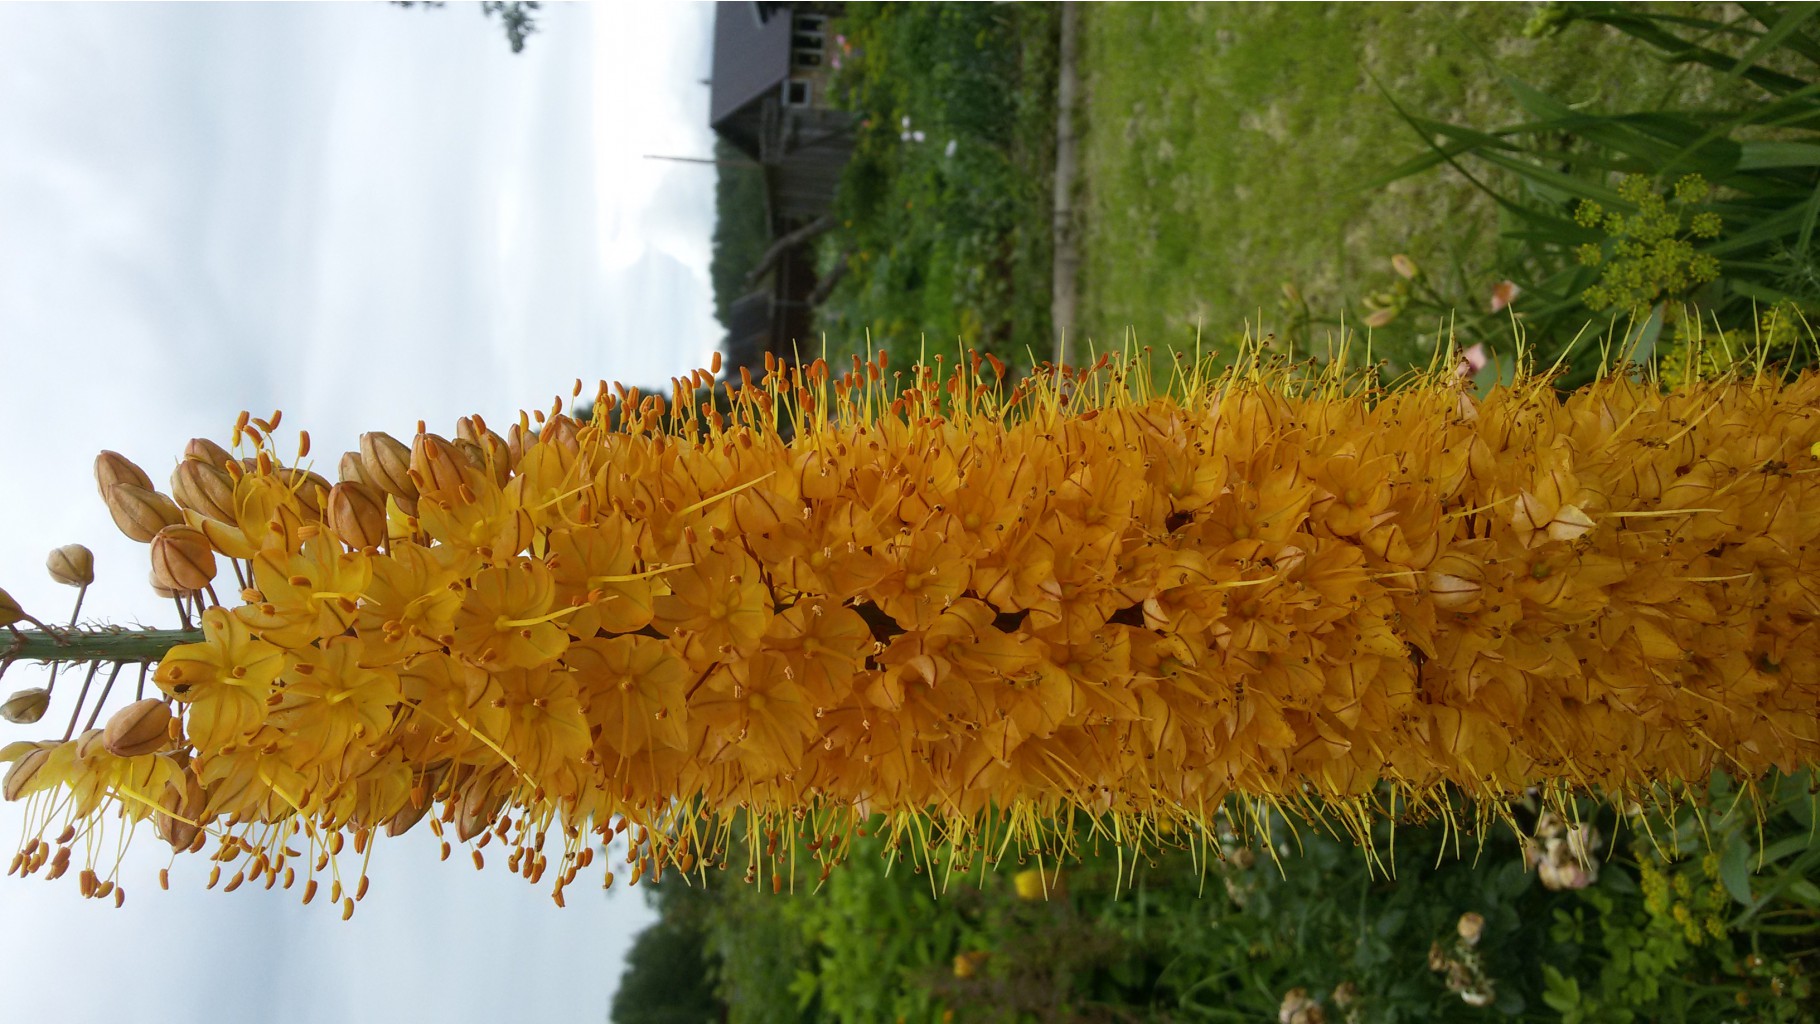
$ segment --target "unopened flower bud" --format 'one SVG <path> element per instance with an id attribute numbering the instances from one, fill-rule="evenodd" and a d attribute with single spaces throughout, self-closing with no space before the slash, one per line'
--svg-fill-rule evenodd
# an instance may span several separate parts
<path id="1" fill-rule="evenodd" d="M 322 500 L 332 486 L 325 478 L 313 472 L 296 469 L 282 470 L 279 475 L 287 488 L 291 490 L 304 511 L 306 520 L 321 520 L 323 516 Z"/>
<path id="2" fill-rule="evenodd" d="M 384 545 L 387 538 L 387 527 L 383 493 L 362 483 L 345 481 L 333 486 L 329 491 L 326 519 L 331 529 L 343 543 L 356 550 Z"/>
<path id="3" fill-rule="evenodd" d="M 1467 611 L 1477 606 L 1483 591 L 1483 564 L 1469 555 L 1458 552 L 1444 552 L 1430 564 L 1427 574 L 1431 600 L 1436 608 L 1451 611 Z"/>
<path id="4" fill-rule="evenodd" d="M 99 750 L 103 750 L 103 729 L 91 728 L 84 731 L 75 738 L 75 757 L 80 761 L 89 759 Z"/>
<path id="5" fill-rule="evenodd" d="M 233 524 L 237 521 L 233 511 L 235 483 L 226 471 L 201 460 L 187 459 L 178 465 L 171 478 L 172 493 L 179 506 L 218 522 Z"/>
<path id="6" fill-rule="evenodd" d="M 29 620 L 29 616 L 25 613 L 21 605 L 8 593 L 4 589 L 0 589 L 0 626 L 9 626 L 19 622 Z"/>
<path id="7" fill-rule="evenodd" d="M 382 432 L 368 432 L 360 436 L 360 457 L 367 481 L 392 497 L 407 515 L 415 515 L 418 488 L 409 475 L 412 451 L 393 437 Z"/>
<path id="8" fill-rule="evenodd" d="M 168 784 L 160 802 L 162 811 L 153 817 L 154 832 L 179 852 L 190 849 L 200 833 L 207 804 L 206 796 L 193 772 L 183 771 L 181 785 Z"/>
<path id="9" fill-rule="evenodd" d="M 1481 914 L 1474 912 L 1469 912 L 1461 915 L 1457 922 L 1457 932 L 1461 942 L 1468 946 L 1474 946 L 1479 942 L 1482 935 L 1485 921 Z"/>
<path id="10" fill-rule="evenodd" d="M 556 445 L 572 453 L 579 449 L 579 426 L 576 421 L 566 415 L 557 414 L 547 421 L 540 435 L 541 443 Z"/>
<path id="11" fill-rule="evenodd" d="M 472 417 L 461 417 L 457 422 L 456 439 L 474 444 L 484 450 L 504 447 L 504 439 Z"/>
<path id="12" fill-rule="evenodd" d="M 73 587 L 86 587 L 94 582 L 93 555 L 91 550 L 80 544 L 69 544 L 53 550 L 47 559 L 46 568 L 55 581 Z"/>
<path id="13" fill-rule="evenodd" d="M 148 544 L 161 528 L 183 523 L 182 512 L 171 499 L 149 488 L 130 483 L 114 483 L 103 488 L 103 496 L 114 522 L 130 539 Z"/>
<path id="14" fill-rule="evenodd" d="M 7 802 L 15 801 L 31 791 L 34 778 L 49 759 L 51 748 L 47 745 L 39 745 L 14 761 L 0 786 L 0 796 Z"/>
<path id="15" fill-rule="evenodd" d="M 211 582 L 217 571 L 215 553 L 200 530 L 186 525 L 174 525 L 163 528 L 153 537 L 151 555 L 154 585 L 178 592 L 191 592 L 201 590 Z"/>
<path id="16" fill-rule="evenodd" d="M 130 484 L 149 491 L 154 489 L 151 479 L 142 469 L 118 453 L 111 451 L 102 451 L 96 458 L 94 470 L 99 492 L 106 499 L 108 489 L 115 484 Z"/>
<path id="17" fill-rule="evenodd" d="M 432 434 L 420 434 L 413 442 L 410 459 L 410 469 L 415 471 L 421 490 L 426 494 L 449 496 L 457 494 L 465 480 L 463 469 L 469 465 L 468 458 L 447 440 Z"/>
<path id="18" fill-rule="evenodd" d="M 474 442 L 461 439 L 457 439 L 449 443 L 462 455 L 470 467 L 477 470 L 485 471 L 487 467 L 486 453 L 482 446 Z"/>
<path id="19" fill-rule="evenodd" d="M 509 427 L 506 439 L 506 444 L 508 453 L 514 466 L 522 459 L 526 450 L 531 444 L 535 443 L 535 439 L 523 425 L 518 423 L 514 423 Z"/>
<path id="20" fill-rule="evenodd" d="M 133 757 L 157 752 L 165 747 L 169 741 L 170 708 L 162 699 L 149 698 L 129 704 L 111 716 L 103 732 L 103 743 L 108 752 L 118 757 Z"/>
<path id="21" fill-rule="evenodd" d="M 227 464 L 233 460 L 232 454 L 214 442 L 205 438 L 193 438 L 185 445 L 185 460 L 194 460 L 224 471 Z"/>
<path id="22" fill-rule="evenodd" d="M 1405 279 L 1414 279 L 1419 273 L 1419 267 L 1408 255 L 1399 253 L 1391 257 L 1392 268 L 1399 276 Z"/>
<path id="23" fill-rule="evenodd" d="M 41 719 L 49 705 L 49 691 L 44 688 L 29 688 L 13 693 L 0 707 L 0 718 L 15 724 L 32 724 Z"/>
<path id="24" fill-rule="evenodd" d="M 341 482 L 361 483 L 383 493 L 383 488 L 379 487 L 367 474 L 359 452 L 347 452 L 342 455 L 338 464 L 338 477 Z"/>
<path id="25" fill-rule="evenodd" d="M 426 800 L 415 806 L 409 800 L 387 821 L 385 827 L 386 835 L 395 837 L 406 833 L 423 819 L 432 806 L 430 800 Z"/>

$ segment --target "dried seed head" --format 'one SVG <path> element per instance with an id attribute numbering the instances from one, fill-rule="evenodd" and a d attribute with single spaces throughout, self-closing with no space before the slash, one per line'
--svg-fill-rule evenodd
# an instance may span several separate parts
<path id="1" fill-rule="evenodd" d="M 41 719 L 49 705 L 49 691 L 44 688 L 32 688 L 21 690 L 11 695 L 0 707 L 0 718 L 15 724 L 32 724 Z"/>
<path id="2" fill-rule="evenodd" d="M 155 586 L 179 592 L 192 592 L 204 589 L 217 573 L 215 554 L 201 530 L 185 525 L 165 526 L 154 535 L 151 546 L 152 576 Z"/>
<path id="3" fill-rule="evenodd" d="M 165 748 L 169 741 L 169 725 L 171 717 L 168 705 L 161 699 L 147 698 L 122 708 L 110 717 L 103 733 L 103 743 L 108 752 L 118 757 L 132 757 L 154 753 Z"/>
<path id="4" fill-rule="evenodd" d="M 82 544 L 69 544 L 53 550 L 47 559 L 46 566 L 49 573 L 55 581 L 73 587 L 86 587 L 94 582 L 93 553 Z"/>

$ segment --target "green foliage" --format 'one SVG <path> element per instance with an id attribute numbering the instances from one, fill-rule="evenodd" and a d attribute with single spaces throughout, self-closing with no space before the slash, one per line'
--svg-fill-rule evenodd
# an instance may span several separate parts
<path id="1" fill-rule="evenodd" d="M 708 1024 L 721 1020 L 725 1007 L 716 996 L 707 945 L 709 921 L 714 912 L 712 898 L 705 890 L 674 883 L 653 887 L 653 902 L 660 911 L 660 920 L 637 935 L 611 1006 L 611 1024 Z"/>
<path id="2" fill-rule="evenodd" d="M 1054 103 L 1057 13 L 1050 4 L 850 4 L 839 26 L 850 46 L 836 85 L 843 104 L 861 117 L 855 150 L 836 197 L 839 227 L 820 243 L 822 272 L 844 263 L 848 274 L 818 310 L 817 328 L 827 335 L 831 353 L 864 352 L 868 343 L 889 349 L 904 367 L 916 361 L 923 348 L 951 355 L 960 347 L 991 351 L 1014 363 L 1049 350 Z"/>
<path id="3" fill-rule="evenodd" d="M 1479 340 L 1510 355 L 1511 316 L 1488 305 L 1496 285 L 1515 274 L 1526 244 L 1501 236 L 1498 203 L 1456 172 L 1406 176 L 1384 187 L 1362 187 L 1402 157 L 1407 128 L 1378 86 L 1415 111 L 1443 110 L 1462 124 L 1496 124 L 1525 117 L 1521 106 L 1485 72 L 1480 46 L 1538 86 L 1578 104 L 1603 96 L 1641 96 L 1667 103 L 1690 102 L 1703 96 L 1684 72 L 1637 47 L 1614 46 L 1616 32 L 1579 22 L 1546 41 L 1522 36 L 1530 4 L 1327 4 L 1093 5 L 1082 13 L 1082 77 L 1088 103 L 1081 165 L 1086 184 L 1081 319 L 1103 349 L 1134 327 L 1138 343 L 1190 349 L 1196 339 L 1227 352 L 1246 325 L 1281 355 L 1324 353 L 1342 312 L 1353 330 L 1369 312 L 1360 299 L 1397 287 L 1390 256 L 1406 252 L 1423 270 L 1410 301 L 1373 333 L 1373 355 L 1393 360 L 1392 375 L 1427 364 L 1453 333 L 1463 347 Z"/>
<path id="4" fill-rule="evenodd" d="M 482 14 L 489 18 L 498 17 L 505 32 L 508 43 L 515 54 L 523 51 L 528 36 L 536 31 L 535 16 L 541 5 L 540 0 L 482 0 L 480 6 Z M 434 9 L 446 6 L 445 0 L 392 0 L 394 5 L 402 8 L 421 7 L 425 9 Z"/>
<path id="5" fill-rule="evenodd" d="M 1379 826 L 1373 859 L 1345 838 L 1273 817 L 1269 839 L 1225 830 L 1206 837 L 1211 863 L 1178 850 L 1134 859 L 1095 843 L 1085 823 L 1046 901 L 1020 899 L 1013 875 L 1036 862 L 944 880 L 938 863 L 934 881 L 878 838 L 861 841 L 819 889 L 778 893 L 711 871 L 686 901 L 663 902 L 664 919 L 700 920 L 709 940 L 711 967 L 731 1022 L 1250 1021 L 1274 1019 L 1296 989 L 1334 1024 L 1505 1019 L 1590 1024 L 1672 1021 L 1794 1022 L 1820 1014 L 1811 976 L 1820 966 L 1820 851 L 1806 773 L 1739 790 L 1721 775 L 1697 807 L 1621 813 L 1584 802 L 1580 816 L 1613 842 L 1590 886 L 1565 892 L 1546 889 L 1509 828 L 1476 835 L 1439 823 Z M 1513 805 L 1518 821 L 1536 822 L 1533 806 Z M 1460 918 L 1478 914 L 1469 941 Z"/>
<path id="6" fill-rule="evenodd" d="M 1629 175 L 1618 186 L 1619 197 L 1634 208 L 1629 215 L 1606 211 L 1596 200 L 1582 200 L 1575 213 L 1575 221 L 1581 227 L 1602 229 L 1609 238 L 1607 244 L 1585 243 L 1576 249 L 1577 262 L 1600 268 L 1600 280 L 1582 293 L 1582 301 L 1594 312 L 1614 307 L 1641 317 L 1658 301 L 1687 294 L 1696 287 L 1718 279 L 1719 263 L 1712 255 L 1695 251 L 1693 239 L 1714 239 L 1722 232 L 1722 219 L 1710 211 L 1687 214 L 1687 210 L 1706 201 L 1712 191 L 1703 178 L 1690 173 L 1674 185 L 1674 209 L 1644 175 Z"/>
<path id="7" fill-rule="evenodd" d="M 612 1024 L 707 1024 L 720 1019 L 721 1007 L 708 980 L 701 936 L 666 922 L 641 932 L 627 958 L 626 971 L 614 996 L 611 1015 Z"/>
<path id="8" fill-rule="evenodd" d="M 1743 338 L 1755 333 L 1763 306 L 1782 306 L 1803 317 L 1820 308 L 1820 266 L 1812 246 L 1820 207 L 1820 87 L 1814 83 L 1820 40 L 1812 31 L 1819 8 L 1811 4 L 1750 4 L 1728 17 L 1656 10 L 1632 4 L 1578 3 L 1553 6 L 1532 25 L 1534 35 L 1549 35 L 1577 22 L 1614 30 L 1672 65 L 1690 68 L 1706 102 L 1683 109 L 1656 106 L 1617 112 L 1598 111 L 1504 71 L 1495 74 L 1524 113 L 1522 122 L 1489 131 L 1407 113 L 1411 105 L 1392 98 L 1429 150 L 1387 176 L 1394 181 L 1447 164 L 1495 200 L 1503 213 L 1503 239 L 1512 246 L 1529 339 L 1543 360 L 1552 361 L 1581 334 L 1590 312 L 1609 311 L 1637 322 L 1680 318 L 1667 308 L 1686 298 L 1703 310 L 1705 323 Z M 1579 360 L 1561 383 L 1577 385 L 1598 371 L 1596 360 Z M 1674 358 L 1705 331 L 1677 325 Z M 1791 368 L 1807 364 L 1810 354 L 1798 348 L 1786 354 Z M 1659 193 L 1677 181 L 1672 204 Z M 1641 328 L 1632 339 L 1648 342 Z"/>
<path id="9" fill-rule="evenodd" d="M 716 215 L 710 267 L 716 315 L 724 327 L 728 325 L 730 306 L 752 288 L 746 284 L 746 276 L 756 268 L 771 240 L 766 214 L 765 180 L 762 170 L 736 147 L 717 137 L 714 150 L 716 162 Z"/>

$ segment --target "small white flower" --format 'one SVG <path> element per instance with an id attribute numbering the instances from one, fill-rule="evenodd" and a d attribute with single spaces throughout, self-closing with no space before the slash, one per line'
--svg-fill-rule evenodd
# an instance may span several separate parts
<path id="1" fill-rule="evenodd" d="M 951 138 L 947 144 L 944 151 L 946 157 L 951 158 L 955 155 L 957 148 L 957 140 Z"/>
<path id="2" fill-rule="evenodd" d="M 911 119 L 907 114 L 901 118 L 901 126 L 906 130 L 910 129 Z"/>
<path id="3" fill-rule="evenodd" d="M 912 133 L 912 138 L 919 143 L 925 141 L 925 134 L 922 130 L 917 130 Z"/>

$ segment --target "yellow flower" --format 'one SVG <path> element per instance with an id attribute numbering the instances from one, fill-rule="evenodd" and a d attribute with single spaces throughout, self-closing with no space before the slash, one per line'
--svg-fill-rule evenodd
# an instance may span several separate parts
<path id="1" fill-rule="evenodd" d="M 614 514 L 596 521 L 586 528 L 560 529 L 549 534 L 549 548 L 559 604 L 579 606 L 575 614 L 566 620 L 566 628 L 576 639 L 590 639 L 601 629 L 612 633 L 634 633 L 652 622 L 654 603 L 654 580 L 646 574 L 637 553 L 637 530 L 623 514 Z"/>
<path id="2" fill-rule="evenodd" d="M 283 737 L 285 760 L 302 770 L 327 763 L 345 776 L 356 774 L 365 764 L 349 765 L 383 743 L 389 729 L 394 706 L 401 700 L 396 673 L 390 669 L 365 667 L 361 663 L 366 651 L 362 641 L 354 637 L 336 636 L 315 647 L 301 649 L 280 679 L 278 702 L 270 709 L 269 722 Z"/>
<path id="3" fill-rule="evenodd" d="M 509 565 L 482 569 L 474 575 L 454 620 L 455 652 L 487 670 L 540 667 L 558 659 L 567 648 L 571 638 L 556 621 L 572 613 L 572 609 L 551 610 L 555 600 L 555 580 L 546 566 L 540 561 L 515 561 Z"/>
<path id="4" fill-rule="evenodd" d="M 546 666 L 502 672 L 497 677 L 507 724 L 504 746 L 519 770 L 557 796 L 574 796 L 578 781 L 573 772 L 591 746 L 588 722 L 583 717 L 575 679 L 567 670 Z"/>
<path id="5" fill-rule="evenodd" d="M 372 658 L 391 662 L 450 646 L 454 643 L 454 620 L 464 598 L 463 581 L 477 569 L 478 558 L 446 545 L 428 549 L 407 540 L 390 545 L 386 557 L 372 560 L 372 578 L 362 596 L 353 625 Z"/>
<path id="6" fill-rule="evenodd" d="M 286 655 L 278 646 L 255 638 L 245 623 L 222 607 L 207 609 L 202 618 L 203 642 L 177 646 L 165 655 L 154 674 L 155 683 L 166 693 L 188 707 L 185 726 L 189 741 L 200 754 L 218 753 L 264 722 L 273 684 L 286 667 Z"/>
<path id="7" fill-rule="evenodd" d="M 288 553 L 268 548 L 253 559 L 254 580 L 261 599 L 234 610 L 237 617 L 263 640 L 291 651 L 345 632 L 354 622 L 360 596 L 367 590 L 372 578 L 371 564 L 363 553 L 342 551 L 339 544 L 323 539 L 304 542 L 299 553 Z"/>
<path id="8" fill-rule="evenodd" d="M 620 636 L 580 641 L 570 647 L 563 661 L 576 679 L 587 720 L 598 730 L 603 750 L 611 756 L 629 755 L 655 748 L 684 749 L 687 742 L 685 688 L 695 678 L 669 642 L 644 636 Z"/>
<path id="9" fill-rule="evenodd" d="M 682 653 L 691 665 L 699 668 L 745 656 L 757 648 L 773 616 L 774 606 L 762 572 L 754 560 L 737 552 L 708 548 L 693 553 L 688 566 L 662 576 L 671 593 L 656 599 L 652 625 L 678 640 Z"/>

